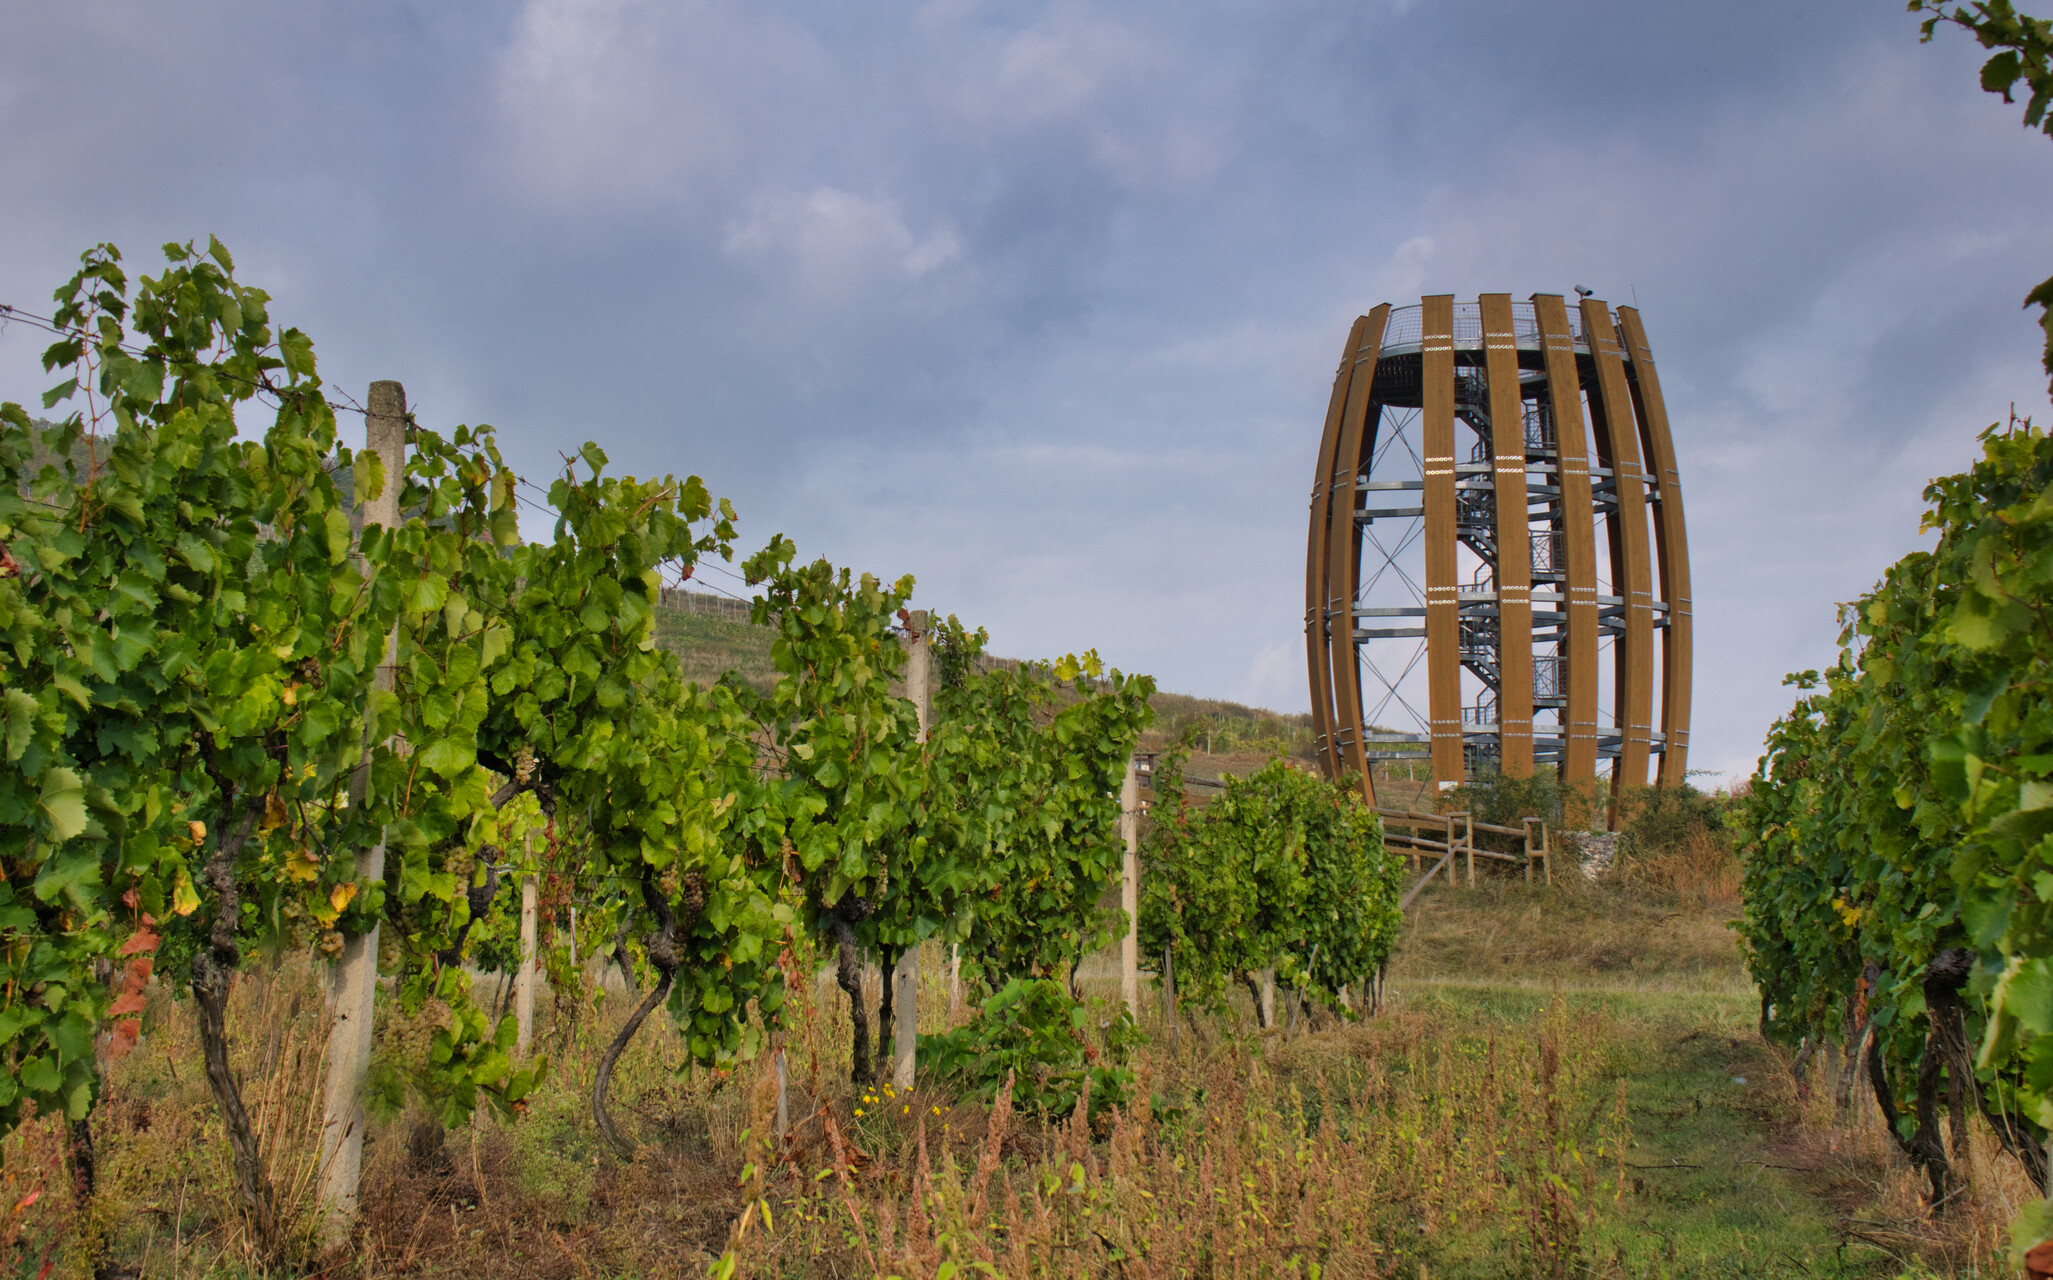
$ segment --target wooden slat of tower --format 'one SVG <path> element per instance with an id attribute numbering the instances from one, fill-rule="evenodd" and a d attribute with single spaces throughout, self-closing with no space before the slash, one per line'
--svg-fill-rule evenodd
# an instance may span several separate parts
<path id="1" fill-rule="evenodd" d="M 1686 781 L 1690 702 L 1692 691 L 1693 627 L 1690 575 L 1682 493 L 1672 436 L 1657 373 L 1638 309 L 1623 306 L 1617 309 L 1635 381 L 1637 416 L 1644 440 L 1653 483 L 1655 556 L 1667 619 L 1662 641 L 1662 684 L 1661 715 L 1665 746 L 1659 781 L 1663 786 L 1680 786 Z"/>
<path id="2" fill-rule="evenodd" d="M 1561 295 L 1535 294 L 1532 299 L 1542 335 L 1549 394 L 1554 421 L 1567 582 L 1566 698 L 1562 779 L 1572 783 L 1594 778 L 1597 758 L 1599 693 L 1598 680 L 1599 629 L 1593 506 L 1579 372 L 1565 303 Z"/>
<path id="3" fill-rule="evenodd" d="M 1336 717 L 1331 741 L 1338 772 L 1356 771 L 1365 796 L 1374 803 L 1373 784 L 1366 757 L 1359 663 L 1354 646 L 1356 585 L 1359 581 L 1361 534 L 1355 523 L 1364 440 L 1373 445 L 1373 420 L 1379 409 L 1370 394 L 1389 306 L 1383 303 L 1369 312 L 1354 357 L 1354 367 L 1342 415 L 1331 494 L 1328 539 L 1327 631 L 1329 635 L 1329 670 Z"/>
<path id="4" fill-rule="evenodd" d="M 1422 411 L 1424 540 L 1429 721 L 1434 778 L 1440 785 L 1465 779 L 1459 649 L 1456 484 L 1454 450 L 1455 374 L 1452 328 L 1453 296 L 1435 295 L 1422 298 Z"/>
<path id="5" fill-rule="evenodd" d="M 1500 769 L 1506 776 L 1529 777 L 1533 766 L 1533 688 L 1531 582 L 1531 556 L 1528 533 L 1524 425 L 1511 297 L 1507 294 L 1482 294 L 1480 300 L 1492 440 L 1497 567 Z"/>
<path id="6" fill-rule="evenodd" d="M 1328 778 L 1337 778 L 1341 770 L 1331 739 L 1336 717 L 1330 674 L 1332 635 L 1327 623 L 1327 551 L 1340 428 L 1363 331 L 1369 317 L 1359 317 L 1352 326 L 1337 370 L 1320 445 L 1310 506 L 1307 564 L 1305 628 L 1316 749 L 1322 770 Z M 1351 635 L 1342 640 L 1351 645 Z"/>
<path id="7" fill-rule="evenodd" d="M 1644 480 L 1635 412 L 1608 305 L 1593 299 L 1582 300 L 1583 329 L 1596 364 L 1598 394 L 1590 400 L 1599 456 L 1613 468 L 1617 498 L 1613 589 L 1625 599 L 1625 627 L 1618 646 L 1617 714 L 1622 740 L 1616 788 L 1643 786 L 1647 783 L 1652 715 L 1653 671 L 1651 562 Z"/>

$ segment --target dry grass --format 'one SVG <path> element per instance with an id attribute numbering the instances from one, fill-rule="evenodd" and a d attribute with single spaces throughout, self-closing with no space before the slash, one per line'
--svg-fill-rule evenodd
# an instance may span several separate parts
<path id="1" fill-rule="evenodd" d="M 1256 1035 L 1249 1019 L 1184 1028 L 1171 1048 L 1151 1005 L 1139 1089 L 1093 1133 L 1069 1116 L 1045 1122 L 957 1096 L 933 1081 L 852 1115 L 844 1002 L 827 982 L 802 993 L 790 1042 L 793 1133 L 778 1144 L 767 1061 L 727 1076 L 689 1068 L 674 1030 L 654 1019 L 620 1064 L 614 1115 L 642 1145 L 634 1160 L 618 1161 L 597 1142 L 587 1105 L 591 1069 L 627 1000 L 592 990 L 542 1010 L 552 1073 L 520 1118 L 438 1133 L 411 1115 L 374 1123 L 366 1153 L 362 1226 L 350 1252 L 318 1273 L 326 1277 L 474 1276 L 502 1280 L 612 1280 L 699 1276 L 728 1252 L 739 1276 L 928 1277 L 986 1266 L 1007 1277 L 1050 1276 L 1563 1276 L 1998 1275 L 2003 1228 L 2030 1189 L 1983 1132 L 1974 1137 L 1970 1190 L 1935 1213 L 1865 1099 L 1840 1115 L 1822 1067 L 1800 1092 L 1785 1055 L 1753 1035 L 1754 1001 L 1702 858 L 1662 886 L 1502 883 L 1423 894 L 1390 975 L 1391 1009 L 1377 1020 Z M 32 1121 L 0 1146 L 0 1208 L 37 1196 L 0 1223 L 0 1275 L 84 1276 L 91 1235 L 128 1274 L 184 1279 L 268 1276 L 238 1216 L 220 1123 L 205 1085 L 187 1006 L 156 988 L 140 1047 L 115 1067 L 96 1123 L 102 1191 L 90 1224 L 73 1218 L 61 1125 Z M 313 971 L 289 965 L 245 974 L 231 1008 L 231 1036 L 288 1220 L 307 1241 L 319 1090 L 319 989 Z M 949 1019 L 939 955 L 924 963 L 923 1029 Z M 408 1034 L 381 1008 L 382 1041 Z"/>
<path id="2" fill-rule="evenodd" d="M 60 1239 L 66 1275 L 76 1271 L 94 1241 L 133 1274 L 155 1277 L 214 1274 L 256 1253 L 244 1218 L 233 1208 L 233 1178 L 219 1114 L 202 1072 L 194 1019 L 157 983 L 144 1016 L 145 1032 L 135 1050 L 112 1067 L 105 1095 L 93 1119 L 99 1194 L 83 1218 L 72 1202 L 63 1124 L 57 1120 L 31 1120 L 0 1147 L 6 1189 L 37 1196 L 0 1236 L 0 1260 L 21 1261 Z M 231 1026 L 244 1029 L 232 1047 L 231 1062 L 241 1078 L 289 1243 L 300 1254 L 310 1249 L 314 1231 L 325 1032 L 319 974 L 302 961 L 260 969 L 239 980 L 230 1003 Z"/>
<path id="3" fill-rule="evenodd" d="M 1941 1275 L 1996 1276 L 2011 1274 L 2007 1261 L 2009 1225 L 2026 1204 L 2039 1198 L 2017 1161 L 2004 1152 L 1992 1133 L 1980 1122 L 1969 1126 L 1966 1159 L 1955 1157 L 1956 1172 L 1964 1184 L 1946 1204 L 1934 1209 L 1928 1180 L 1911 1167 L 1888 1132 L 1863 1081 L 1843 1081 L 1844 1061 L 1830 1050 L 1806 1069 L 1801 1082 L 1791 1073 L 1780 1077 L 1798 1123 L 1791 1125 L 1778 1157 L 1802 1172 L 1810 1190 L 1834 1206 L 1846 1238 L 1864 1242 L 1904 1266 L 1924 1266 Z M 1956 1151 L 1949 1123 L 1947 1150 Z M 1782 1055 L 1780 1064 L 1787 1073 L 1789 1057 Z"/>
<path id="4" fill-rule="evenodd" d="M 1672 846 L 1637 852 L 1623 859 L 1617 873 L 1623 882 L 1638 889 L 1693 904 L 1738 906 L 1744 871 L 1727 833 L 1698 826 L 1686 832 Z"/>
<path id="5" fill-rule="evenodd" d="M 64 1133 L 62 1126 L 38 1119 L 32 1117 L 0 1145 L 0 1216 L 0 1264 L 6 1265 L 8 1275 L 34 1275 L 54 1261 L 71 1232 L 73 1219 L 66 1173 Z"/>
<path id="6" fill-rule="evenodd" d="M 1602 1027 L 1557 1009 L 1527 1038 L 1462 1045 L 1432 1016 L 1402 1016 L 1277 1048 L 1273 1054 L 1231 1035 L 1147 1060 L 1135 1102 L 1094 1135 L 1074 1116 L 1045 1127 L 1020 1124 L 1003 1097 L 991 1116 L 957 1124 L 944 1106 L 918 1096 L 869 1139 L 871 1151 L 830 1141 L 828 1160 L 788 1162 L 758 1193 L 777 1226 L 739 1233 L 736 1254 L 745 1274 L 792 1276 L 934 1275 L 944 1266 L 987 1266 L 1008 1277 L 1090 1275 L 1151 1276 L 1411 1275 L 1455 1241 L 1544 1275 L 1569 1275 L 1590 1222 L 1621 1194 L 1628 1129 L 1621 1095 L 1602 1069 Z"/>
<path id="7" fill-rule="evenodd" d="M 1751 992 L 1728 921 L 1738 910 L 1708 909 L 1667 895 L 1642 893 L 1614 884 L 1593 884 L 1564 872 L 1550 889 L 1507 878 L 1484 879 L 1477 889 L 1450 889 L 1438 882 L 1419 897 L 1392 965 L 1393 981 L 1456 982 L 1591 989 L 1624 987 L 1652 991 L 1701 991 L 1738 995 Z"/>

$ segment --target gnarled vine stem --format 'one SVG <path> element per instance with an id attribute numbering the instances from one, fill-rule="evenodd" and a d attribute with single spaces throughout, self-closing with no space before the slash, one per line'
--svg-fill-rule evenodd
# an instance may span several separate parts
<path id="1" fill-rule="evenodd" d="M 677 921 L 671 905 L 655 883 L 653 869 L 644 864 L 642 886 L 644 901 L 659 924 L 644 943 L 651 964 L 659 974 L 658 982 L 642 1000 L 612 1040 L 595 1073 L 591 1103 L 595 1124 L 614 1151 L 624 1160 L 632 1157 L 636 1148 L 618 1130 L 607 1111 L 606 1098 L 618 1060 L 645 1020 L 666 999 L 680 964 L 676 947 Z"/>
<path id="2" fill-rule="evenodd" d="M 230 790 L 224 797 L 222 835 L 202 874 L 216 896 L 218 908 L 205 945 L 194 958 L 191 987 L 198 1005 L 205 1072 L 225 1121 L 239 1192 L 263 1251 L 276 1259 L 282 1247 L 275 1198 L 266 1173 L 258 1140 L 229 1061 L 225 1022 L 228 996 L 240 958 L 237 936 L 240 902 L 234 863 L 263 811 L 261 800 L 248 803 L 232 834 L 225 834 L 234 820 L 237 796 Z"/>

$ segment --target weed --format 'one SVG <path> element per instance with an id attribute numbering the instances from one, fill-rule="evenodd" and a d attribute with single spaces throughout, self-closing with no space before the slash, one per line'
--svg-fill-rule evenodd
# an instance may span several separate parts
<path id="1" fill-rule="evenodd" d="M 324 1270 L 328 1277 L 471 1276 L 510 1280 L 704 1276 L 712 1265 L 742 1276 L 1228 1276 L 1563 1277 L 1949 1276 L 1998 1274 L 2003 1225 L 2029 1189 L 1983 1134 L 1975 1138 L 1969 1194 L 1936 1214 L 1866 1106 L 1837 1112 L 1831 1087 L 1798 1092 L 1788 1060 L 1753 1034 L 1755 1005 L 1720 909 L 1633 885 L 1487 883 L 1477 891 L 1436 886 L 1420 897 L 1391 970 L 1386 1015 L 1258 1035 L 1244 1006 L 1169 1043 L 1150 1003 L 1126 1101 L 1087 1123 L 1097 1088 L 1036 1112 L 1019 1073 L 992 1098 L 930 1074 L 912 1091 L 848 1091 L 845 1002 L 798 993 L 787 1035 L 790 1133 L 775 1134 L 775 1080 L 765 1060 L 726 1074 L 691 1069 L 671 1027 L 653 1023 L 622 1058 L 614 1085 L 617 1120 L 639 1149 L 624 1161 L 598 1143 L 587 1110 L 591 1071 L 623 1001 L 568 994 L 537 1040 L 561 1047 L 521 1118 L 441 1131 L 404 1112 L 374 1123 L 366 1146 L 362 1222 L 349 1252 Z M 267 1277 L 248 1241 L 186 1006 L 156 987 L 138 1048 L 114 1066 L 96 1123 L 102 1185 L 94 1225 L 74 1221 L 61 1125 L 33 1120 L 0 1147 L 0 1211 L 37 1193 L 0 1227 L 0 1275 L 81 1274 L 80 1240 L 99 1229 L 114 1265 L 154 1278 Z M 259 1103 L 272 1173 L 303 1224 L 321 1041 L 318 973 L 289 966 L 245 974 L 230 1013 L 235 1062 Z M 923 963 L 922 1032 L 949 1029 L 946 964 Z M 1116 989 L 1116 974 L 1095 960 L 1082 970 L 1093 995 Z M 381 1035 L 406 1033 L 381 1007 Z"/>

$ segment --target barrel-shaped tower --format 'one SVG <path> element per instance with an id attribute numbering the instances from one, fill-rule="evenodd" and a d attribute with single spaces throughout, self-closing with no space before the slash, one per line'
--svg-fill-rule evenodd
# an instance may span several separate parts
<path id="1" fill-rule="evenodd" d="M 1440 294 L 1413 306 L 1380 305 L 1352 325 L 1333 388 L 1312 491 L 1306 587 L 1309 684 L 1320 758 L 1329 777 L 1356 772 L 1373 800 L 1375 763 L 1426 762 L 1442 787 L 1490 768 L 1521 777 L 1543 767 L 1576 784 L 1608 774 L 1612 788 L 1680 784 L 1686 775 L 1691 671 L 1691 603 L 1682 493 L 1660 384 L 1638 311 L 1585 297 L 1573 308 L 1559 295 L 1485 294 L 1471 304 Z"/>

